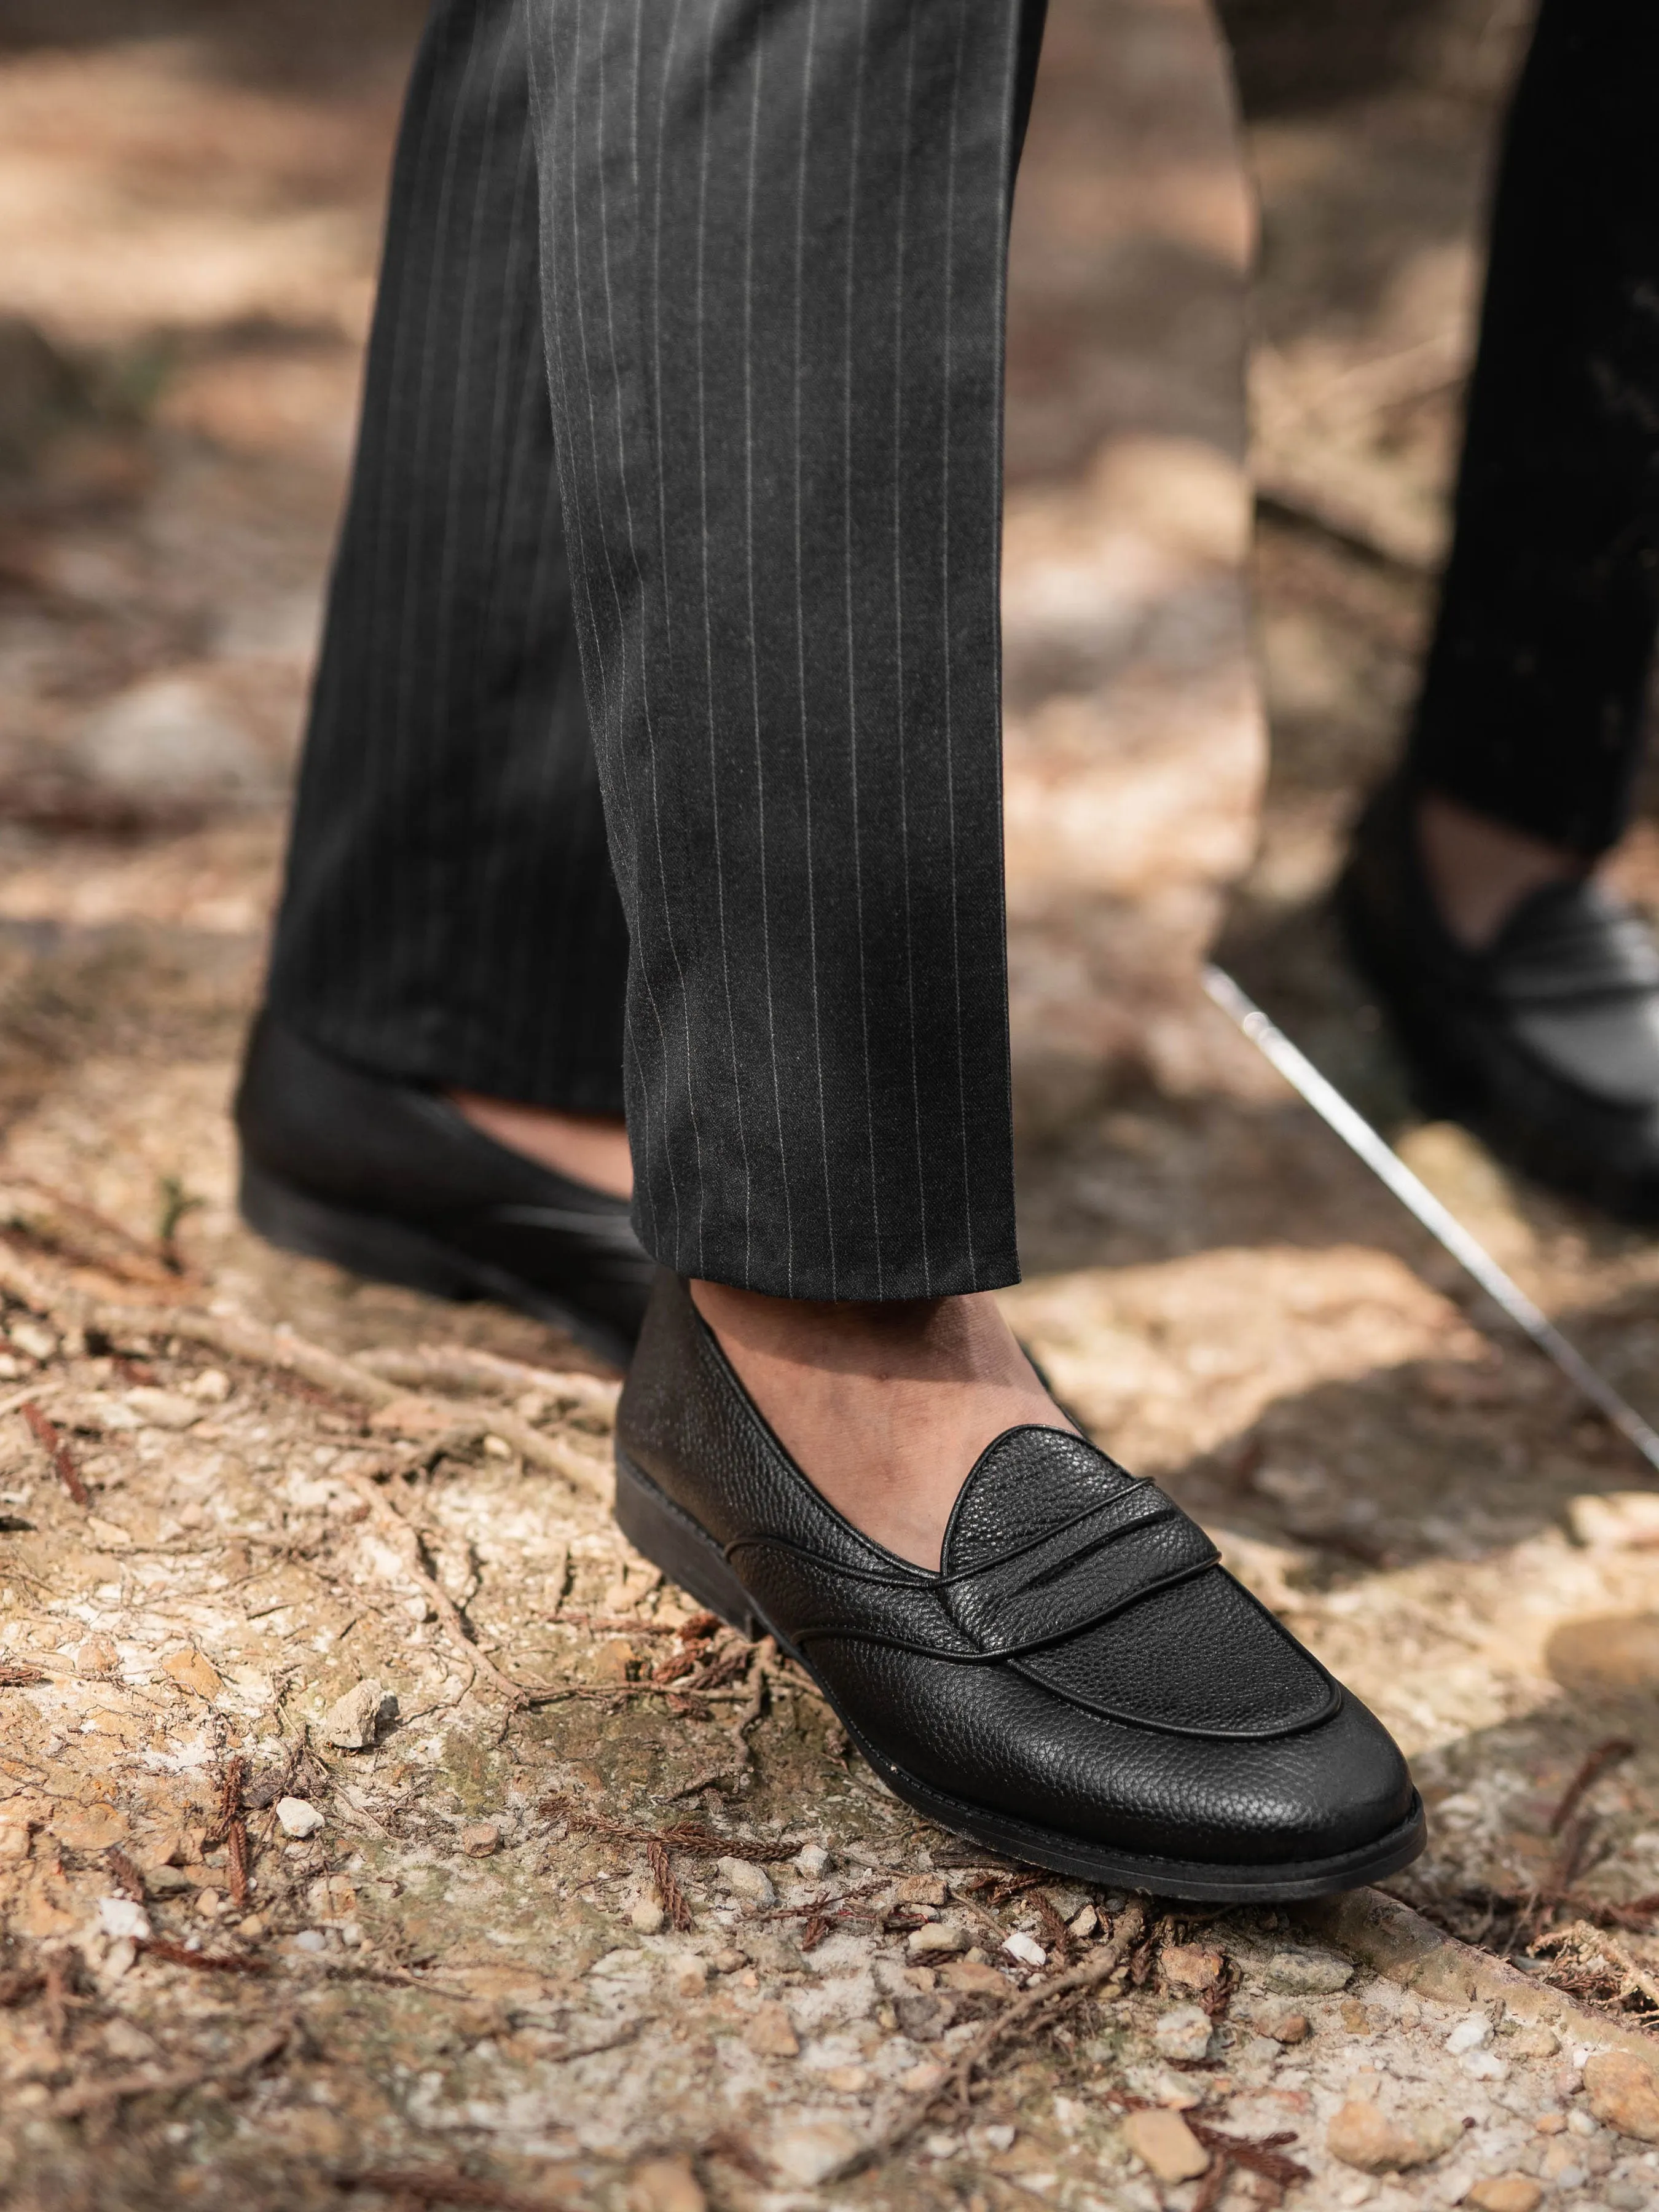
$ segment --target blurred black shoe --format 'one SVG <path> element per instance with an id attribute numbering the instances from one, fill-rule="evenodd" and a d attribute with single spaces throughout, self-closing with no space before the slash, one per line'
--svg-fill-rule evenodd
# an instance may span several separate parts
<path id="1" fill-rule="evenodd" d="M 240 1212 L 250 1227 L 280 1248 L 331 1261 L 357 1274 L 452 1299 L 490 1298 L 564 1328 L 601 1357 L 625 1367 L 636 1341 L 654 1267 L 632 1231 L 628 1202 L 560 1175 L 483 1133 L 436 1091 L 349 1067 L 319 1051 L 267 1012 L 255 1023 L 234 1109 L 241 1147 Z"/>
<path id="2" fill-rule="evenodd" d="M 1337 910 L 1352 957 L 1375 989 L 1407 1060 L 1417 1100 L 1426 1113 L 1465 1122 L 1502 1158 L 1632 1223 L 1659 1221 L 1659 948 L 1646 921 L 1591 881 L 1553 884 L 1523 898 L 1488 950 L 1468 951 L 1444 927 L 1421 864 L 1416 833 L 1416 793 L 1392 782 L 1374 796 L 1358 822 L 1337 892 Z"/>

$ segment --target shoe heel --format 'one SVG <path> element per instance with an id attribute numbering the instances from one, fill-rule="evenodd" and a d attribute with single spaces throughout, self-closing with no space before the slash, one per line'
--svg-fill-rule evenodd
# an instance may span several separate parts
<path id="1" fill-rule="evenodd" d="M 630 1544 L 700 1604 L 753 1641 L 769 1632 L 717 1545 L 629 1460 L 619 1446 L 616 1453 L 615 1521 Z"/>

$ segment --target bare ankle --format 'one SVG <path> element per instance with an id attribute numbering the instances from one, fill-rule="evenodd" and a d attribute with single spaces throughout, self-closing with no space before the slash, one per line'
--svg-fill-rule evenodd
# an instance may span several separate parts
<path id="1" fill-rule="evenodd" d="M 501 1145 L 521 1153 L 569 1179 L 621 1198 L 631 1197 L 633 1181 L 625 1124 L 621 1117 L 573 1115 L 461 1091 L 450 1091 L 446 1096 L 468 1121 Z"/>
<path id="2" fill-rule="evenodd" d="M 945 1529 L 960 1485 L 981 1452 L 997 1436 L 1023 1424 L 1068 1428 L 988 1292 L 927 1301 L 833 1304 L 775 1298 L 711 1282 L 692 1282 L 693 1299 L 744 1387 L 795 1463 L 836 1508 L 877 1542 L 921 1566 L 938 1567 Z"/>
<path id="3" fill-rule="evenodd" d="M 1023 1379 L 1030 1366 L 999 1316 L 989 1292 L 921 1301 L 798 1301 L 697 1279 L 690 1285 L 695 1304 L 723 1344 L 742 1355 L 884 1382 Z"/>
<path id="4" fill-rule="evenodd" d="M 1568 848 L 1556 846 L 1434 792 L 1426 792 L 1418 802 L 1416 819 L 1419 855 L 1438 913 L 1450 935 L 1468 951 L 1484 951 L 1494 942 L 1511 915 L 1528 896 L 1551 884 L 1580 880 L 1591 872 L 1594 863 Z"/>

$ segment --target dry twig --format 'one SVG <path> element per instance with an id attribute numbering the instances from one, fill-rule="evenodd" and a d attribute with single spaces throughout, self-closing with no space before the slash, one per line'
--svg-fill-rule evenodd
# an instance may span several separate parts
<path id="1" fill-rule="evenodd" d="M 244 1756 L 236 1753 L 228 1759 L 221 1776 L 219 1800 L 213 1825 L 204 1838 L 203 1848 L 211 1849 L 225 1842 L 234 1822 L 240 1817 L 244 1785 L 246 1778 L 247 1763 Z"/>
<path id="2" fill-rule="evenodd" d="M 191 1950 L 185 1945 L 171 1939 L 150 1936 L 136 1939 L 135 1948 L 139 1954 L 201 1972 L 216 1972 L 248 1975 L 263 1975 L 272 1972 L 270 1961 L 256 1956 L 234 1954 L 218 1954 Z"/>
<path id="3" fill-rule="evenodd" d="M 369 2169 L 337 2176 L 337 2185 L 343 2190 L 371 2189 L 396 2200 L 422 2206 L 450 2204 L 485 2209 L 485 2212 L 551 2212 L 555 2199 L 526 2197 L 498 2185 L 449 2170 L 430 2169 Z"/>
<path id="4" fill-rule="evenodd" d="M 144 2095 L 180 2094 L 210 2081 L 220 2084 L 247 2075 L 283 2051 L 294 2031 L 284 2023 L 259 2031 L 229 2064 L 218 2063 L 164 2070 L 152 2068 L 72 2087 L 61 2093 L 51 2106 L 52 2117 L 60 2119 L 81 2117 L 101 2107 Z"/>
<path id="5" fill-rule="evenodd" d="M 619 1383 L 583 1372 L 547 1370 L 470 1346 L 428 1345 L 410 1349 L 396 1346 L 378 1347 L 357 1354 L 357 1363 L 372 1372 L 410 1388 L 434 1384 L 453 1387 L 492 1387 L 497 1389 L 533 1390 L 609 1417 L 613 1414 L 620 1390 Z"/>
<path id="6" fill-rule="evenodd" d="M 363 1499 L 377 1525 L 386 1533 L 400 1555 L 407 1572 L 418 1585 L 467 1663 L 490 1682 L 514 1711 L 524 1710 L 535 1694 L 506 1675 L 473 1641 L 460 1610 L 424 1565 L 419 1534 L 392 1505 L 371 1475 L 339 1465 L 335 1474 Z"/>
<path id="7" fill-rule="evenodd" d="M 229 1879 L 229 1893 L 233 1905 L 240 1908 L 246 1907 L 250 1891 L 250 1869 L 248 1832 L 245 1820 L 239 1815 L 232 1823 L 228 1834 L 228 1869 Z"/>
<path id="8" fill-rule="evenodd" d="M 118 1887 L 129 1900 L 142 1905 L 147 1900 L 147 1889 L 142 1872 L 131 1859 L 118 1847 L 110 1847 L 106 1855 L 106 1862 Z"/>
<path id="9" fill-rule="evenodd" d="M 943 2082 L 910 2100 L 859 2160 L 860 2168 L 874 2163 L 901 2148 L 943 2100 L 953 2096 L 960 2110 L 968 2110 L 974 2076 L 1016 2033 L 1051 2027 L 1064 2014 L 1101 1989 L 1123 1970 L 1147 1930 L 1146 1911 L 1142 1903 L 1133 1899 L 1118 1916 L 1110 1933 L 1085 1961 L 1059 1976 L 1036 1983 L 993 2015 L 975 2037 L 958 2051 Z"/>
<path id="10" fill-rule="evenodd" d="M 779 1662 L 775 1641 L 769 1635 L 754 1646 L 750 1660 L 744 1705 L 730 1724 L 730 1732 L 738 1756 L 740 1770 L 746 1771 L 752 1764 L 753 1754 L 747 1732 L 761 1717 L 770 1678 Z M 704 1684 L 693 1686 L 701 1689 Z"/>
<path id="11" fill-rule="evenodd" d="M 0 1291 L 52 1321 L 63 1332 L 100 1336 L 117 1344 L 129 1339 L 174 1336 L 210 1348 L 228 1358 L 280 1373 L 290 1374 L 337 1398 L 379 1408 L 407 1395 L 398 1385 L 361 1364 L 310 1342 L 289 1329 L 268 1328 L 243 1316 L 159 1302 L 131 1304 L 92 1297 L 61 1273 L 0 1241 Z M 479 1441 L 489 1433 L 497 1434 L 527 1462 L 560 1475 L 588 1494 L 609 1503 L 609 1486 L 602 1467 L 558 1439 L 544 1435 L 514 1413 L 432 1400 L 451 1421 L 447 1435 L 455 1441 Z"/>
<path id="12" fill-rule="evenodd" d="M 1569 1784 L 1550 1819 L 1549 1833 L 1559 1835 L 1590 1788 L 1606 1772 L 1634 1754 L 1638 1746 L 1629 1738 L 1612 1737 L 1595 1746 L 1587 1755 Z"/>
<path id="13" fill-rule="evenodd" d="M 1651 2006 L 1659 2010 L 1659 1978 L 1640 1964 L 1613 1935 L 1580 1920 L 1537 1940 L 1532 1947 L 1535 1952 L 1573 1953 L 1581 1966 L 1601 1965 L 1618 1984 L 1620 1997 L 1638 1994 Z"/>
<path id="14" fill-rule="evenodd" d="M 32 1398 L 17 1407 L 19 1412 L 46 1452 L 59 1479 L 73 1502 L 83 1509 L 89 1509 L 92 1500 L 61 1432 Z"/>
<path id="15" fill-rule="evenodd" d="M 1295 2131 L 1280 2131 L 1259 2139 L 1232 2136 L 1189 2113 L 1184 2115 L 1188 2126 L 1203 2147 L 1210 2149 L 1216 2158 L 1224 2180 L 1227 2166 L 1240 2165 L 1282 2190 L 1310 2178 L 1308 2169 L 1286 2155 L 1280 2146 L 1297 2141 Z"/>
<path id="16" fill-rule="evenodd" d="M 796 1846 L 781 1840 L 769 1843 L 722 1836 L 697 1822 L 678 1822 L 659 1829 L 613 1820 L 580 1805 L 572 1799 L 555 1795 L 543 1800 L 538 1809 L 544 1818 L 563 1820 L 574 1830 L 644 1847 L 659 1904 L 673 1928 L 684 1933 L 692 1926 L 691 1909 L 672 1872 L 670 1853 L 676 1850 L 705 1856 L 731 1855 L 757 1860 L 781 1860 L 792 1856 Z"/>
<path id="17" fill-rule="evenodd" d="M 45 1683 L 51 1679 L 46 1672 L 25 1662 L 8 1661 L 0 1662 L 0 1687 L 35 1686 Z"/>

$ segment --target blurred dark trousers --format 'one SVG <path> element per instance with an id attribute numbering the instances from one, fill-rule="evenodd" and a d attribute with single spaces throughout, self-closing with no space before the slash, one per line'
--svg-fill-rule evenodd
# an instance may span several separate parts
<path id="1" fill-rule="evenodd" d="M 999 585 L 1004 276 L 1010 196 L 1042 21 L 1035 0 L 439 0 L 418 58 L 398 152 L 358 457 L 334 575 L 270 988 L 275 1009 L 323 1049 L 372 1071 L 577 1112 L 627 1112 L 645 1245 L 679 1271 L 795 1297 L 890 1298 L 964 1291 L 1015 1280 L 1000 815 Z"/>
<path id="2" fill-rule="evenodd" d="M 1486 300 L 1457 500 L 1455 534 L 1413 742 L 1412 769 L 1424 781 L 1537 836 L 1593 855 L 1614 843 L 1625 826 L 1644 743 L 1659 601 L 1659 11 L 1631 0 L 1543 0 L 1529 58 L 1510 112 L 1499 178 Z"/>

